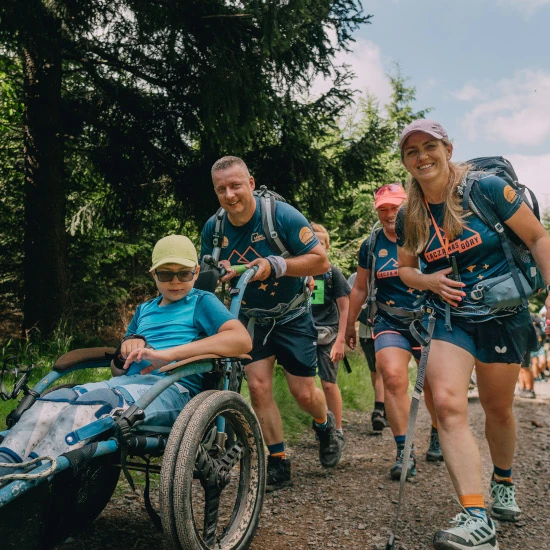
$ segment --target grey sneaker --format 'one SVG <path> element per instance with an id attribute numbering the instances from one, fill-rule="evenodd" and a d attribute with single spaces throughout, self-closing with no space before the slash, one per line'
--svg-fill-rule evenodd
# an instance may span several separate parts
<path id="1" fill-rule="evenodd" d="M 530 390 L 526 388 L 521 388 L 523 389 L 519 389 L 517 393 L 517 397 L 529 399 L 534 399 L 536 396 L 534 390 Z"/>
<path id="2" fill-rule="evenodd" d="M 292 486 L 290 460 L 285 458 L 275 457 L 268 455 L 267 468 L 266 491 L 268 493 L 287 487 Z"/>
<path id="3" fill-rule="evenodd" d="M 403 467 L 404 453 L 404 449 L 398 449 L 396 457 L 396 461 L 390 470 L 390 475 L 391 479 L 398 480 L 400 479 Z M 416 457 L 414 449 L 412 449 L 410 458 L 408 466 L 406 479 L 416 476 L 417 471 L 416 468 Z"/>
<path id="4" fill-rule="evenodd" d="M 385 415 L 384 411 L 379 410 L 375 409 L 371 416 L 372 428 L 374 432 L 379 433 L 383 431 L 383 429 L 389 426 L 389 424 Z"/>
<path id="5" fill-rule="evenodd" d="M 462 512 L 455 517 L 451 522 L 457 526 L 436 532 L 433 542 L 435 550 L 442 550 L 470 549 L 475 548 L 479 550 L 498 550 L 499 546 L 496 537 L 496 530 L 494 522 L 488 519 L 488 522 L 481 518 L 471 515 L 466 512 Z"/>
<path id="6" fill-rule="evenodd" d="M 440 446 L 438 432 L 432 432 L 431 435 L 429 448 L 426 454 L 426 460 L 432 462 L 440 462 L 444 460 L 443 454 Z"/>
<path id="7" fill-rule="evenodd" d="M 344 437 L 335 429 L 335 419 L 334 415 L 331 411 L 327 411 L 327 425 L 324 429 L 320 428 L 312 421 L 312 426 L 316 434 L 319 441 L 319 458 L 322 466 L 326 468 L 332 468 L 336 466 L 340 460 L 344 444 Z"/>
<path id="8" fill-rule="evenodd" d="M 502 521 L 516 522 L 520 517 L 521 511 L 516 502 L 515 497 L 515 485 L 506 483 L 498 483 L 492 480 L 490 488 L 490 496 L 494 499 L 491 509 L 491 516 Z"/>

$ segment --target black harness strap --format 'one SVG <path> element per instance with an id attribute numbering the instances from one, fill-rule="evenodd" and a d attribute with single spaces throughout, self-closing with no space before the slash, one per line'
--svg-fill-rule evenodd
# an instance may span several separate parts
<path id="1" fill-rule="evenodd" d="M 150 497 L 150 474 L 149 470 L 150 462 L 150 457 L 143 457 L 146 463 L 145 474 L 144 501 L 145 506 L 146 510 L 154 525 L 158 532 L 162 532 L 162 524 L 160 516 L 154 509 L 151 502 Z"/>
<path id="2" fill-rule="evenodd" d="M 420 309 L 416 310 L 406 310 L 406 309 L 389 306 L 382 302 L 377 301 L 376 303 L 378 308 L 390 314 L 412 319 L 417 319 L 422 318 L 424 312 Z"/>

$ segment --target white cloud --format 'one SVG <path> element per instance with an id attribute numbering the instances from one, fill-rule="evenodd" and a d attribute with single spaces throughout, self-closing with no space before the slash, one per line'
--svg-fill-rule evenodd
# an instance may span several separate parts
<path id="1" fill-rule="evenodd" d="M 484 88 L 484 92 L 488 98 L 477 105 L 464 118 L 463 126 L 468 137 L 472 141 L 481 137 L 493 142 L 503 142 L 516 146 L 533 146 L 540 145 L 550 137 L 550 74 L 542 71 L 523 70 L 517 72 L 514 78 L 502 80 L 492 85 L 487 83 Z"/>
<path id="2" fill-rule="evenodd" d="M 507 6 L 521 12 L 526 18 L 531 17 L 537 11 L 545 6 L 550 5 L 550 0 L 498 0 L 497 4 L 500 5 Z"/>
<path id="3" fill-rule="evenodd" d="M 336 55 L 334 62 L 335 65 L 348 64 L 356 76 L 352 82 L 351 87 L 358 90 L 363 93 L 367 91 L 377 97 L 381 106 L 389 102 L 392 91 L 391 85 L 384 69 L 382 55 L 379 47 L 368 40 L 358 39 L 352 46 L 353 52 L 341 52 Z M 318 95 L 327 91 L 333 83 L 320 77 L 315 80 L 312 90 L 312 95 Z"/>
<path id="4" fill-rule="evenodd" d="M 550 188 L 548 185 L 548 179 L 550 172 L 550 154 L 535 156 L 515 154 L 508 154 L 504 156 L 512 163 L 518 176 L 519 182 L 530 188 L 535 194 L 542 210 L 550 208 Z"/>
<path id="5" fill-rule="evenodd" d="M 460 90 L 450 93 L 456 100 L 468 102 L 476 99 L 480 99 L 483 95 L 482 91 L 478 88 L 467 82 Z"/>

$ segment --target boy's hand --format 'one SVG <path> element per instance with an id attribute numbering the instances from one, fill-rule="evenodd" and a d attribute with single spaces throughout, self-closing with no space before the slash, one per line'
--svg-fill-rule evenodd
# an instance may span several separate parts
<path id="1" fill-rule="evenodd" d="M 166 352 L 143 347 L 143 348 L 132 351 L 126 359 L 123 369 L 127 370 L 133 362 L 139 362 L 143 360 L 149 361 L 155 368 L 159 368 L 171 362 L 171 359 L 166 357 Z"/>
<path id="2" fill-rule="evenodd" d="M 331 350 L 330 354 L 330 358 L 333 363 L 340 361 L 344 358 L 344 346 L 345 344 L 343 339 L 339 340 L 337 339 L 334 344 Z"/>
<path id="3" fill-rule="evenodd" d="M 133 338 L 123 342 L 121 346 L 121 353 L 124 358 L 127 358 L 131 352 L 141 349 L 145 347 L 146 343 L 143 339 L 137 338 Z"/>

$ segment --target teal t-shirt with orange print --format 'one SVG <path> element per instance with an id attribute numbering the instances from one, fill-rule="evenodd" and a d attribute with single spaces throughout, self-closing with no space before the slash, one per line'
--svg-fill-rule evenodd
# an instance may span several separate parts
<path id="1" fill-rule="evenodd" d="M 479 307 L 479 303 L 470 299 L 470 293 L 479 281 L 503 275 L 509 272 L 509 267 L 498 235 L 494 229 L 486 224 L 476 215 L 469 212 L 464 221 L 464 229 L 461 235 L 447 244 L 443 223 L 445 204 L 428 204 L 430 220 L 430 235 L 427 245 L 420 255 L 420 259 L 426 264 L 423 270 L 427 275 L 449 267 L 451 264 L 445 253 L 446 244 L 449 257 L 455 256 L 461 281 L 465 284 L 464 290 L 466 296 L 458 308 L 451 308 L 451 313 L 463 314 L 468 306 L 477 306 L 476 312 L 472 311 L 473 316 L 478 314 L 487 318 L 494 317 L 494 312 L 482 311 Z M 493 175 L 481 176 L 479 183 L 480 189 L 499 219 L 503 223 L 513 216 L 523 201 L 515 190 L 503 180 Z M 404 241 L 404 229 L 403 225 L 404 211 L 400 210 L 396 222 L 397 244 L 402 247 Z M 518 307 L 501 312 L 506 315 L 516 312 Z M 437 305 L 442 300 L 435 300 L 433 304 Z M 433 223 L 437 224 L 438 231 Z"/>

